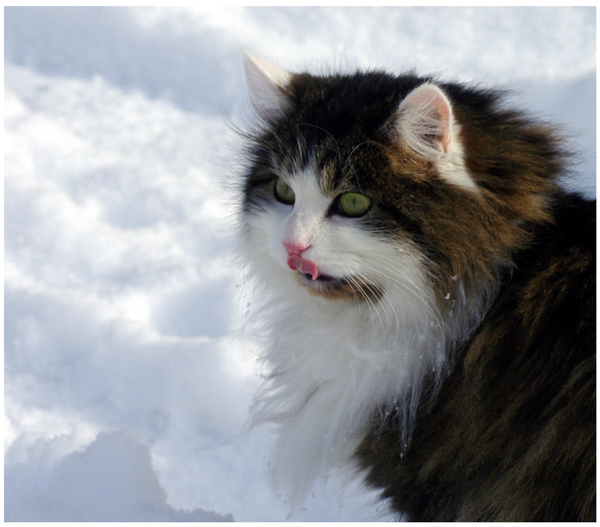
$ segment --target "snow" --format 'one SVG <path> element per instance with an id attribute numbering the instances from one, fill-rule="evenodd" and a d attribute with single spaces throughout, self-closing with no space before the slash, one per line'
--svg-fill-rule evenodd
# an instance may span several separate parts
<path id="1" fill-rule="evenodd" d="M 325 71 L 334 67 L 347 72 L 357 66 L 435 73 L 441 78 L 512 88 L 514 102 L 563 125 L 579 158 L 568 186 L 595 196 L 595 8 L 252 8 L 230 6 L 166 8 L 5 8 L 5 392 L 5 520 L 162 521 L 384 520 L 391 518 L 371 494 L 335 475 L 320 483 L 303 510 L 290 511 L 283 498 L 271 492 L 265 465 L 273 435 L 269 429 L 246 430 L 247 411 L 261 376 L 256 360 L 261 344 L 246 316 L 253 302 L 241 267 L 235 264 L 235 185 L 239 178 L 239 148 L 235 128 L 249 121 L 250 109 L 243 76 L 242 49 L 248 49 L 293 70 Z"/>

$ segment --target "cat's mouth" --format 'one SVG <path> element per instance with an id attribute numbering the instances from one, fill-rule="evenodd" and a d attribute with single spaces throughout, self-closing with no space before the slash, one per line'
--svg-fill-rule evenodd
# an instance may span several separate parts
<path id="1" fill-rule="evenodd" d="M 345 278 L 338 278 L 325 274 L 320 274 L 316 277 L 315 277 L 309 273 L 304 273 L 301 271 L 297 271 L 297 274 L 303 285 L 306 285 L 313 289 L 320 290 L 326 289 L 329 290 L 338 289 L 348 285 L 349 283 Z"/>
<path id="2" fill-rule="evenodd" d="M 288 267 L 296 272 L 296 275 L 303 286 L 307 287 L 311 293 L 330 299 L 351 298 L 360 301 L 368 300 L 373 301 L 378 300 L 382 294 L 381 288 L 368 283 L 363 280 L 352 277 L 347 277 L 341 278 L 323 273 L 321 268 L 315 262 L 303 258 L 297 254 L 291 254 L 287 261 Z"/>
<path id="3" fill-rule="evenodd" d="M 362 301 L 369 300 L 374 301 L 379 299 L 382 295 L 382 291 L 379 287 L 355 278 L 340 278 L 325 274 L 320 274 L 315 278 L 310 274 L 297 271 L 297 275 L 302 285 L 308 288 L 310 293 L 332 300 L 344 298 L 351 298 L 358 301 Z"/>
<path id="4" fill-rule="evenodd" d="M 348 284 L 347 280 L 329 275 L 320 273 L 316 276 L 310 273 L 303 272 L 302 270 L 298 270 L 297 275 L 301 278 L 302 282 L 311 285 L 316 285 L 318 288 L 321 284 L 325 284 L 330 287 L 333 286 L 340 286 Z"/>
<path id="5" fill-rule="evenodd" d="M 335 278 L 332 276 L 321 274 L 315 280 L 319 282 L 344 282 L 344 280 Z M 313 280 L 313 276 L 307 273 L 304 273 L 304 276 L 308 279 Z"/>

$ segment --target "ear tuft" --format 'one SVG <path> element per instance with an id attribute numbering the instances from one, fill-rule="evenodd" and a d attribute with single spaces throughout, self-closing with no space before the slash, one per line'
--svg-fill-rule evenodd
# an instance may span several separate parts
<path id="1" fill-rule="evenodd" d="M 246 77 L 250 92 L 252 103 L 259 116 L 266 120 L 270 120 L 280 116 L 286 112 L 291 108 L 291 101 L 286 93 L 286 89 L 293 78 L 293 74 L 282 68 L 263 59 L 259 58 L 248 52 L 244 52 L 244 65 Z"/>
<path id="2" fill-rule="evenodd" d="M 448 154 L 451 150 L 453 139 L 453 116 L 451 104 L 440 88 L 430 83 L 425 83 L 415 89 L 406 96 L 399 106 L 398 110 L 397 127 L 401 137 L 408 146 L 418 153 L 429 158 L 438 158 L 440 154 Z"/>

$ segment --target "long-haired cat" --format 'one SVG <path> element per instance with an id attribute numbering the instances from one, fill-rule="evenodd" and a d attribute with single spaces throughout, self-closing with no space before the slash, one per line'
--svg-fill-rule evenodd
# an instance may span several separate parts
<path id="1" fill-rule="evenodd" d="M 269 343 L 264 356 L 269 373 L 253 407 L 254 422 L 275 422 L 279 431 L 272 458 L 273 481 L 298 502 L 305 496 L 316 478 L 335 467 L 350 465 L 407 520 L 594 520 L 595 512 L 595 204 L 562 190 L 558 183 L 568 157 L 554 128 L 503 107 L 501 93 L 409 75 L 394 76 L 378 72 L 323 76 L 293 73 L 248 54 L 244 63 L 252 99 L 262 124 L 251 136 L 242 207 L 242 245 L 250 267 L 269 299 L 268 319 Z"/>

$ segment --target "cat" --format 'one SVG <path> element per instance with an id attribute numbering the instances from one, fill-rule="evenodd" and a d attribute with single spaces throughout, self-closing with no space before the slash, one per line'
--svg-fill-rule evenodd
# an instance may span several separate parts
<path id="1" fill-rule="evenodd" d="M 558 180 L 567 173 L 568 153 L 557 129 L 506 107 L 501 92 L 411 75 L 396 76 L 376 71 L 318 76 L 291 72 L 248 53 L 244 64 L 252 102 L 261 122 L 248 134 L 247 167 L 241 186 L 241 248 L 265 304 L 264 318 L 268 339 L 263 358 L 268 373 L 252 407 L 252 423 L 273 423 L 278 430 L 270 464 L 273 483 L 300 504 L 317 478 L 339 467 L 351 467 L 401 518 L 416 521 L 592 521 L 595 514 L 595 203 L 562 189 Z"/>

